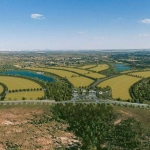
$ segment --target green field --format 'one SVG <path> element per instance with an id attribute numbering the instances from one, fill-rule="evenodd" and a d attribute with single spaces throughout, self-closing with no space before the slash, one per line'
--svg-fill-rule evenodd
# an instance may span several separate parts
<path id="1" fill-rule="evenodd" d="M 3 88 L 0 84 L 0 93 L 4 92 L 3 91 Z"/>
<path id="2" fill-rule="evenodd" d="M 77 77 L 69 78 L 68 79 L 74 86 L 75 87 L 84 86 L 88 86 L 94 81 L 90 79 L 85 77 L 79 76 L 81 77 Z"/>
<path id="3" fill-rule="evenodd" d="M 30 88 L 28 89 L 35 88 L 41 88 L 41 86 L 35 82 L 30 80 L 16 77 L 1 76 L 0 77 L 0 82 L 4 83 L 8 88 L 8 90 L 23 89 L 27 89 Z"/>
<path id="4" fill-rule="evenodd" d="M 92 65 L 85 65 L 81 67 L 78 68 L 86 69 L 96 66 L 96 64 Z"/>
<path id="5" fill-rule="evenodd" d="M 32 100 L 30 99 L 35 100 L 39 97 L 44 97 L 44 91 L 36 91 L 34 92 L 18 92 L 6 94 L 5 100 L 22 100 L 22 97 L 25 97 L 27 101 L 28 100 Z"/>
<path id="6" fill-rule="evenodd" d="M 98 73 L 94 73 L 90 71 L 76 68 L 66 67 L 55 67 L 53 68 L 60 69 L 64 69 L 68 71 L 72 71 L 77 73 L 78 74 L 84 75 L 88 77 L 91 77 L 96 79 L 97 78 L 103 78 L 106 76 Z"/>
<path id="7" fill-rule="evenodd" d="M 146 78 L 149 77 L 150 77 L 150 71 L 145 71 L 141 72 L 134 72 L 129 74 L 141 76 Z"/>
<path id="8" fill-rule="evenodd" d="M 108 69 L 110 67 L 106 64 L 99 64 L 99 65 L 95 67 L 90 69 L 90 70 L 98 72 L 101 71 Z"/>
<path id="9" fill-rule="evenodd" d="M 131 99 L 129 92 L 129 88 L 136 82 L 140 80 L 140 78 L 133 77 L 125 75 L 121 75 L 121 76 L 116 77 L 106 80 L 98 85 L 98 87 L 103 87 L 110 86 L 112 89 L 112 97 L 115 98 L 119 98 L 119 97 L 124 100 Z"/>

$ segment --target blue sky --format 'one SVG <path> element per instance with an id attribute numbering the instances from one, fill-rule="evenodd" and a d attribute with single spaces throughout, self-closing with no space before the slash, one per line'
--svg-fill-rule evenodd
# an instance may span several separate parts
<path id="1" fill-rule="evenodd" d="M 0 0 L 0 50 L 10 49 L 14 50 L 51 49 L 55 50 L 64 49 L 70 50 L 71 49 L 119 49 L 142 48 L 150 48 L 150 0 Z"/>

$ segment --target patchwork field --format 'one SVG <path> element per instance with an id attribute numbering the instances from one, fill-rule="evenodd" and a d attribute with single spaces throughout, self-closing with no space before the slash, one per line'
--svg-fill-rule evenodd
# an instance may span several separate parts
<path id="1" fill-rule="evenodd" d="M 78 74 L 84 75 L 88 77 L 91 77 L 96 79 L 97 78 L 103 78 L 106 76 L 98 73 L 93 73 L 93 72 L 81 69 L 74 68 L 66 67 L 54 67 L 54 68 L 58 69 L 56 68 L 60 69 L 64 69 L 70 71 L 76 72 Z"/>
<path id="2" fill-rule="evenodd" d="M 82 86 L 86 86 L 90 85 L 93 81 L 94 80 L 81 76 L 78 75 L 80 74 L 73 73 L 68 71 L 53 69 L 39 68 L 31 68 L 29 69 L 34 70 L 43 71 L 55 74 L 61 77 L 66 77 L 68 80 L 69 81 L 76 87 Z M 91 77 L 92 75 L 94 73 L 91 73 Z"/>
<path id="3" fill-rule="evenodd" d="M 13 77 L 4 76 L 0 76 L 0 82 L 4 83 L 8 88 L 8 90 L 22 89 L 26 89 L 31 88 L 29 89 L 34 88 L 41 88 L 41 86 L 35 82 L 34 82 L 30 80 L 21 78 Z"/>
<path id="4" fill-rule="evenodd" d="M 86 69 L 96 66 L 96 64 L 94 65 L 86 65 L 78 68 Z"/>
<path id="5" fill-rule="evenodd" d="M 103 87 L 110 86 L 112 89 L 112 97 L 115 98 L 119 98 L 119 97 L 124 100 L 131 99 L 129 92 L 129 88 L 136 82 L 140 80 L 140 78 L 133 77 L 125 75 L 120 75 L 122 76 L 115 77 L 107 80 L 99 84 L 98 87 Z"/>
<path id="6" fill-rule="evenodd" d="M 3 88 L 0 84 L 0 93 L 4 92 L 3 91 Z"/>
<path id="7" fill-rule="evenodd" d="M 141 76 L 146 78 L 149 77 L 150 77 L 150 71 L 145 71 L 141 72 L 137 72 L 131 73 L 129 74 Z"/>
<path id="8" fill-rule="evenodd" d="M 77 77 L 69 78 L 68 79 L 74 86 L 75 87 L 84 86 L 88 86 L 94 81 L 88 78 L 84 77 L 79 76 L 81 77 Z"/>
<path id="9" fill-rule="evenodd" d="M 104 70 L 108 69 L 110 67 L 106 64 L 99 64 L 99 65 L 95 67 L 90 69 L 90 70 L 98 72 Z"/>
<path id="10" fill-rule="evenodd" d="M 32 100 L 30 99 L 35 100 L 39 97 L 44 97 L 44 91 L 36 91 L 34 92 L 18 92 L 6 94 L 5 100 L 22 100 L 23 97 L 27 98 L 25 99 L 28 100 Z"/>
<path id="11" fill-rule="evenodd" d="M 30 68 L 31 70 L 42 71 L 43 71 L 55 74 L 61 77 L 66 77 L 66 78 L 74 76 L 78 76 L 80 75 L 67 71 L 54 69 L 40 68 Z"/>

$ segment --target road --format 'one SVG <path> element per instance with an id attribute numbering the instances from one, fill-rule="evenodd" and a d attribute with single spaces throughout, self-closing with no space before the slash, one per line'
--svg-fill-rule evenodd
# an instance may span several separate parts
<path id="1" fill-rule="evenodd" d="M 106 104 L 110 104 L 124 106 L 130 106 L 139 107 L 143 107 L 148 108 L 148 104 L 141 104 L 137 103 L 125 102 L 110 100 L 105 100 L 89 101 L 90 102 L 86 101 L 74 101 L 70 100 L 66 101 L 60 101 L 56 102 L 55 100 L 18 100 L 14 101 L 0 101 L 0 105 L 17 105 L 21 104 L 19 105 L 27 104 L 25 105 L 32 104 L 42 104 L 40 105 L 45 104 L 51 105 L 52 104 L 56 104 L 63 103 L 61 104 L 70 103 L 78 104 L 76 103 L 92 104 L 99 104 L 97 103 Z"/>

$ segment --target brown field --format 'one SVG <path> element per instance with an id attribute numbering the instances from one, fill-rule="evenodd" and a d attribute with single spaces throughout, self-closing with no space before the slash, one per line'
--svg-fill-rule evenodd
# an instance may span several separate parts
<path id="1" fill-rule="evenodd" d="M 52 121 L 47 123 L 43 123 L 39 125 L 35 125 L 30 123 L 32 119 L 42 118 L 43 114 L 47 114 L 50 116 L 52 115 L 50 111 L 50 106 L 48 105 L 44 105 L 40 106 L 36 105 L 26 105 L 28 106 L 23 105 L 21 106 L 0 106 L 0 150 L 55 150 L 56 147 L 61 146 L 70 145 L 69 141 L 71 140 L 75 140 L 72 138 L 76 137 L 70 132 L 66 132 L 67 124 L 63 124 L 55 121 Z"/>
<path id="2" fill-rule="evenodd" d="M 31 91 L 29 92 L 18 92 L 6 94 L 5 100 L 22 100 L 23 96 L 24 98 L 25 96 L 26 100 L 32 100 L 30 99 L 35 100 L 39 97 L 39 98 L 44 97 L 44 91 L 33 91 L 35 92 Z"/>

